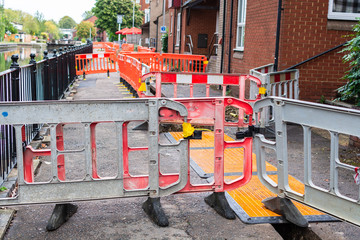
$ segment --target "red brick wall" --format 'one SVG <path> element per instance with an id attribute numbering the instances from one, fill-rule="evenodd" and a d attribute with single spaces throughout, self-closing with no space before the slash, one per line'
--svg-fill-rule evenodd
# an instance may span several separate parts
<path id="1" fill-rule="evenodd" d="M 237 52 L 233 50 L 236 46 L 237 22 L 237 17 L 238 1 L 234 1 L 233 10 L 233 20 L 231 52 L 231 73 L 248 73 L 250 69 L 274 62 L 276 32 L 277 8 L 278 0 L 271 0 L 253 1 L 247 0 L 246 19 L 244 47 L 244 52 Z M 231 10 L 231 1 L 227 1 L 226 12 L 226 24 L 224 56 L 223 72 L 228 72 L 229 34 Z"/>
<path id="2" fill-rule="evenodd" d="M 341 36 L 351 33 L 346 31 L 329 30 L 327 26 L 328 0 L 320 0 L 316 1 L 310 0 L 284 0 L 283 5 L 284 11 L 283 11 L 280 48 L 279 65 L 279 70 L 285 69 L 289 67 L 345 42 L 346 39 Z M 342 62 L 342 58 L 343 54 L 337 53 L 342 49 L 338 49 L 321 57 L 311 61 L 299 67 L 300 73 L 300 98 L 303 100 L 318 101 L 323 94 L 327 99 L 335 97 L 335 89 L 344 84 L 344 80 L 340 80 L 347 68 Z"/>
<path id="3" fill-rule="evenodd" d="M 202 55 L 208 55 L 208 48 L 198 48 L 198 34 L 208 34 L 208 40 L 207 44 L 209 45 L 212 37 L 216 30 L 216 10 L 191 10 L 190 14 L 190 18 L 189 25 L 185 24 L 185 36 L 191 35 L 193 44 L 193 54 Z M 188 37 L 185 37 L 185 42 L 181 43 L 184 45 L 185 52 L 189 52 L 189 48 L 186 44 L 190 42 Z"/>

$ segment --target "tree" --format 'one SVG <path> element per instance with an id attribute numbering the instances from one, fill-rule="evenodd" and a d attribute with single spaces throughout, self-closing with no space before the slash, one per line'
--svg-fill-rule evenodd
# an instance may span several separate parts
<path id="1" fill-rule="evenodd" d="M 45 29 L 48 34 L 49 34 L 49 38 L 51 39 L 55 39 L 55 40 L 60 38 L 60 34 L 58 26 L 56 25 L 54 21 L 46 21 L 45 24 Z"/>
<path id="2" fill-rule="evenodd" d="M 39 25 L 39 35 L 40 33 L 45 31 L 45 23 L 46 21 L 43 14 L 38 11 L 36 11 L 34 18 L 38 23 Z"/>
<path id="3" fill-rule="evenodd" d="M 343 58 L 344 63 L 349 63 L 350 70 L 346 72 L 347 74 L 342 78 L 348 81 L 346 84 L 338 89 L 338 93 L 341 95 L 340 99 L 347 101 L 354 101 L 360 107 L 360 22 L 355 25 L 353 29 L 354 34 L 349 35 L 354 38 L 346 43 L 345 48 L 340 52 L 348 52 Z"/>
<path id="4" fill-rule="evenodd" d="M 59 27 L 62 28 L 66 29 L 70 29 L 74 28 L 77 24 L 76 23 L 72 18 L 68 16 L 65 16 L 61 18 L 59 22 Z"/>
<path id="5" fill-rule="evenodd" d="M 96 33 L 95 31 L 96 31 L 93 23 L 89 21 L 82 21 L 81 23 L 76 26 L 77 34 L 78 37 L 80 38 L 84 38 L 86 39 L 90 37 L 90 27 L 91 29 L 91 38 L 93 38 L 94 37 Z"/>
<path id="6" fill-rule="evenodd" d="M 116 34 L 114 33 L 118 30 L 117 15 L 119 14 L 124 15 L 123 19 L 122 26 L 130 28 L 132 27 L 133 7 L 133 0 L 96 0 L 95 6 L 92 10 L 97 18 L 96 23 L 97 28 L 104 30 L 110 35 L 110 39 L 116 39 Z M 144 13 L 140 10 L 140 6 L 136 4 L 135 7 L 135 11 L 134 26 L 139 27 L 143 21 Z"/>
<path id="7" fill-rule="evenodd" d="M 89 11 L 85 11 L 82 15 L 83 20 L 86 20 L 95 15 L 94 14 L 91 10 Z"/>
<path id="8" fill-rule="evenodd" d="M 34 19 L 34 17 L 29 14 L 27 14 L 23 19 L 23 31 L 29 34 L 33 35 L 38 34 L 40 30 L 40 26 L 38 22 Z"/>

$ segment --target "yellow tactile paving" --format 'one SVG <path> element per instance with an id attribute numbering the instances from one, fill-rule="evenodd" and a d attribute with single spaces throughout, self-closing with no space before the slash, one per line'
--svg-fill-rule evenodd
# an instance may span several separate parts
<path id="1" fill-rule="evenodd" d="M 228 192 L 229 194 L 250 217 L 270 217 L 279 216 L 279 215 L 265 208 L 264 204 L 261 201 L 266 198 L 276 196 L 263 185 L 261 183 L 255 173 L 257 172 L 256 163 L 256 157 L 253 153 L 253 175 L 251 181 L 242 187 Z M 212 132 L 203 132 L 203 136 L 202 140 L 190 140 L 190 155 L 192 160 L 207 174 L 214 172 L 214 148 L 214 138 Z M 239 173 L 243 171 L 244 148 L 227 148 L 224 153 L 224 173 Z M 323 213 L 294 201 L 295 205 L 303 215 L 325 215 Z M 289 175 L 289 185 L 293 190 L 302 194 L 304 193 L 304 184 L 293 177 Z M 172 132 L 171 134 L 177 141 L 182 138 L 182 132 Z M 266 162 L 266 167 L 267 171 L 277 171 L 276 167 Z M 225 176 L 225 181 L 227 182 L 237 178 L 241 175 L 237 176 Z M 275 182 L 277 182 L 277 175 L 268 175 Z M 225 135 L 225 141 L 234 141 L 231 137 Z"/>
<path id="2" fill-rule="evenodd" d="M 253 175 L 251 181 L 247 184 L 237 189 L 227 192 L 243 209 L 250 217 L 266 217 L 279 216 L 279 215 L 265 208 L 264 204 L 261 201 L 266 198 L 277 196 L 274 194 L 264 186 L 261 183 L 257 176 Z M 323 213 L 300 203 L 293 201 L 295 205 L 303 215 L 325 215 Z M 289 183 L 294 186 L 298 184 L 298 189 L 295 191 L 303 191 L 304 185 L 293 177 L 289 177 Z M 272 175 L 271 178 L 276 177 L 276 175 Z M 232 179 L 237 178 L 235 177 L 231 177 Z"/>
<path id="3" fill-rule="evenodd" d="M 191 157 L 202 169 L 206 173 L 214 173 L 214 160 L 213 162 L 214 150 L 210 148 L 214 148 L 214 138 L 212 132 L 203 132 L 203 136 L 202 140 L 190 140 L 190 153 Z M 224 152 L 224 169 L 225 173 L 239 172 L 243 172 L 243 166 L 244 148 L 227 148 Z M 182 132 L 172 132 L 171 134 L 177 141 L 182 138 Z M 277 169 L 273 165 L 266 163 L 266 171 L 276 171 Z M 253 171 L 257 171 L 256 160 L 256 156 L 257 155 L 253 154 Z M 225 135 L 224 139 L 227 141 L 235 141 L 230 136 Z M 198 148 L 205 148 L 203 149 L 196 149 Z"/>

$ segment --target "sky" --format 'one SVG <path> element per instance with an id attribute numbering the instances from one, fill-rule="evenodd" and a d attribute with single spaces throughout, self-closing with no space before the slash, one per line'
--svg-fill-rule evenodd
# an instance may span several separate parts
<path id="1" fill-rule="evenodd" d="M 75 20 L 78 24 L 82 19 L 82 15 L 85 11 L 89 11 L 94 5 L 96 0 L 36 0 L 4 0 L 4 8 L 10 8 L 14 10 L 20 10 L 28 13 L 34 16 L 37 11 L 41 12 L 46 20 L 54 19 L 57 23 L 63 16 L 69 16 Z"/>

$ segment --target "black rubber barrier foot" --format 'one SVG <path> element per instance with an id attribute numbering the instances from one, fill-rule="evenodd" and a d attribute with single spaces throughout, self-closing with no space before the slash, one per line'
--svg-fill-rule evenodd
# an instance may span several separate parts
<path id="1" fill-rule="evenodd" d="M 283 216 L 286 220 L 300 227 L 308 227 L 308 222 L 296 207 L 290 200 L 286 198 L 275 197 L 271 197 L 263 200 L 262 203 L 264 203 L 265 207 L 274 212 L 278 214 Z"/>
<path id="2" fill-rule="evenodd" d="M 143 203 L 142 207 L 143 209 L 154 223 L 161 227 L 166 227 L 170 224 L 169 223 L 168 219 L 163 210 L 161 206 L 160 199 L 161 198 L 150 198 L 150 197 Z"/>
<path id="3" fill-rule="evenodd" d="M 223 192 L 215 192 L 208 196 L 204 199 L 207 204 L 215 210 L 218 214 L 227 219 L 228 219 L 232 220 L 236 218 L 236 216 L 234 212 L 231 208 L 225 196 L 225 193 Z"/>
<path id="4" fill-rule="evenodd" d="M 63 224 L 74 214 L 75 214 L 78 208 L 77 206 L 73 204 L 68 203 L 66 204 L 56 204 L 56 205 L 50 218 L 46 227 L 47 231 L 53 231 L 57 229 Z"/>

